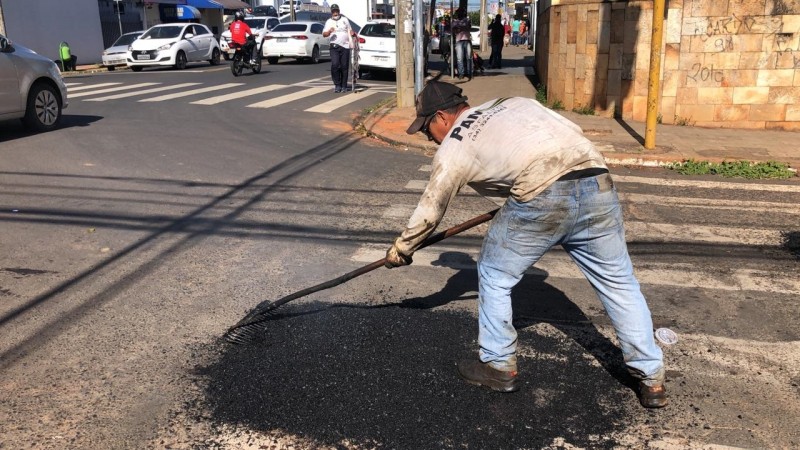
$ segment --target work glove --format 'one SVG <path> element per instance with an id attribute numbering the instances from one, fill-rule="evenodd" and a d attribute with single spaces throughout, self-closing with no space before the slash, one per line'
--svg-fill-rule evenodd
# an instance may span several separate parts
<path id="1" fill-rule="evenodd" d="M 397 249 L 396 245 L 393 245 L 387 250 L 386 257 L 385 267 L 390 268 L 408 265 L 412 263 L 412 257 L 409 255 L 404 255 Z"/>

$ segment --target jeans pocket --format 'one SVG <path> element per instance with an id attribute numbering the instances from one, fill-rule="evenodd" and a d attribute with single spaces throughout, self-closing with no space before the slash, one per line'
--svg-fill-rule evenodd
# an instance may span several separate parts
<path id="1" fill-rule="evenodd" d="M 591 253 L 605 261 L 615 260 L 624 256 L 627 252 L 622 217 L 621 208 L 618 202 L 608 204 L 595 205 L 593 208 L 593 213 L 589 219 L 588 229 L 589 239 L 588 248 Z"/>
<path id="2" fill-rule="evenodd" d="M 548 250 L 556 240 L 556 235 L 563 226 L 569 214 L 569 210 L 561 209 L 537 209 L 517 211 L 510 217 L 506 237 L 506 247 L 511 251 L 521 256 L 527 256 L 540 255 Z"/>

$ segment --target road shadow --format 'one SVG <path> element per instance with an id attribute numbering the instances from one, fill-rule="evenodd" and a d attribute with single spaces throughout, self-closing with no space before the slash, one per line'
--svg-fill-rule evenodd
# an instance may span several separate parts
<path id="1" fill-rule="evenodd" d="M 198 404 L 190 402 L 186 412 L 220 426 L 231 426 L 263 433 L 276 432 L 311 440 L 312 447 L 355 448 L 544 448 L 561 438 L 578 447 L 609 448 L 619 444 L 614 437 L 624 427 L 631 408 L 637 408 L 636 399 L 596 364 L 581 356 L 584 350 L 570 339 L 529 328 L 520 328 L 520 340 L 529 351 L 521 352 L 519 364 L 522 375 L 522 391 L 512 394 L 497 394 L 462 382 L 456 374 L 455 361 L 475 356 L 476 318 L 468 313 L 387 305 L 333 306 L 315 303 L 288 305 L 286 315 L 271 322 L 262 345 L 238 346 L 217 344 L 208 349 L 211 361 L 196 368 L 193 376 L 203 395 Z M 541 357 L 539 351 L 560 357 Z"/>
<path id="2" fill-rule="evenodd" d="M 636 386 L 636 382 L 627 371 L 621 352 L 609 339 L 597 330 L 591 319 L 560 290 L 545 282 L 549 274 L 545 271 L 534 267 L 524 276 L 512 292 L 513 324 L 518 331 L 534 325 L 545 323 L 551 325 L 583 348 L 587 353 L 591 354 L 600 365 L 623 386 L 633 390 Z M 453 301 L 468 300 L 477 300 L 478 280 L 476 269 L 477 262 L 467 253 L 459 252 L 444 252 L 431 264 L 459 270 L 446 283 L 442 290 L 429 296 L 404 300 L 401 305 L 411 308 L 428 309 L 443 306 Z"/>
<path id="3" fill-rule="evenodd" d="M 0 121 L 0 143 L 31 136 L 41 134 L 41 132 L 31 131 L 22 124 L 20 120 L 8 120 L 6 121 Z M 104 118 L 100 116 L 80 115 L 70 115 L 64 114 L 61 123 L 56 129 L 50 132 L 77 127 L 85 127 Z"/>

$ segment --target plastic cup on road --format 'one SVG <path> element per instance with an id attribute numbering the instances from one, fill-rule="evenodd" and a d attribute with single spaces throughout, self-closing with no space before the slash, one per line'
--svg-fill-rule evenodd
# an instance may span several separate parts
<path id="1" fill-rule="evenodd" d="M 666 328 L 658 328 L 655 332 L 655 336 L 658 341 L 663 344 L 668 345 L 673 345 L 677 343 L 678 337 L 676 333 L 670 329 Z"/>

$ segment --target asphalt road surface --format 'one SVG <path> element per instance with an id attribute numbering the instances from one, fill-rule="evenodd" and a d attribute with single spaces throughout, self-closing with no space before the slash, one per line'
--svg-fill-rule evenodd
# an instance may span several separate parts
<path id="1" fill-rule="evenodd" d="M 624 204 L 629 248 L 657 327 L 669 327 L 679 335 L 678 344 L 665 346 L 670 406 L 654 412 L 641 409 L 626 375 L 610 324 L 593 292 L 561 249 L 553 249 L 514 290 L 515 323 L 520 333 L 521 392 L 501 396 L 465 384 L 456 376 L 455 361 L 477 355 L 476 259 L 485 224 L 416 254 L 412 267 L 379 270 L 282 307 L 254 346 L 231 346 L 219 337 L 254 306 L 340 275 L 378 259 L 404 225 L 428 178 L 430 158 L 352 133 L 353 118 L 394 94 L 392 79 L 364 80 L 362 93 L 334 94 L 325 63 L 312 65 L 286 61 L 259 74 L 234 78 L 226 66 L 100 74 L 69 78 L 70 100 L 62 129 L 46 134 L 30 135 L 16 122 L 0 122 L 0 448 L 231 448 L 605 448 L 798 447 L 800 423 L 800 305 L 800 183 L 687 178 L 662 170 L 612 169 Z M 469 190 L 456 197 L 441 227 L 451 226 L 494 208 Z"/>

